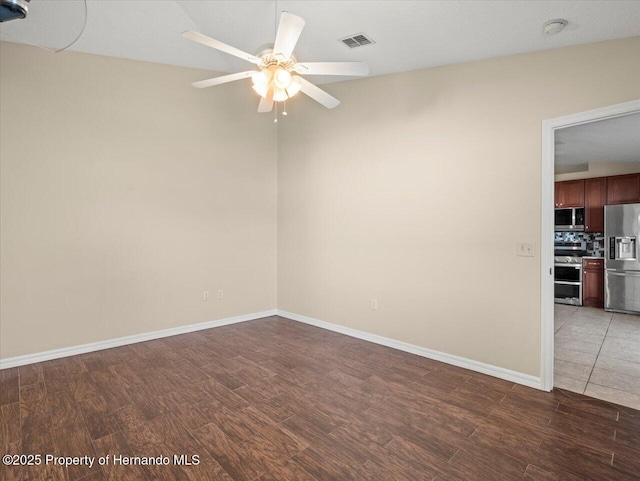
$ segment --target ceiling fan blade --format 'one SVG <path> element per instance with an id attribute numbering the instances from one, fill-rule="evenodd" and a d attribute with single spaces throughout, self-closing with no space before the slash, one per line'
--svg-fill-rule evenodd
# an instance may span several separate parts
<path id="1" fill-rule="evenodd" d="M 326 75 L 349 76 L 367 76 L 369 73 L 369 65 L 365 62 L 307 62 L 295 64 L 294 70 L 298 73 L 304 75 Z"/>
<path id="2" fill-rule="evenodd" d="M 310 82 L 303 78 L 300 78 L 301 86 L 301 91 L 307 95 L 327 108 L 332 109 L 336 107 L 340 104 L 340 101 L 321 89 Z"/>
<path id="3" fill-rule="evenodd" d="M 276 37 L 273 52 L 274 56 L 281 55 L 288 59 L 291 55 L 300 36 L 305 24 L 304 19 L 288 12 L 282 12 Z"/>
<path id="4" fill-rule="evenodd" d="M 261 60 L 255 56 L 219 41 L 197 32 L 193 31 L 187 31 L 182 34 L 183 37 L 188 39 L 210 47 L 246 60 L 257 65 Z"/>
<path id="5" fill-rule="evenodd" d="M 204 88 L 226 83 L 251 77 L 251 76 L 258 71 L 252 70 L 217 77 L 195 82 L 191 84 L 197 88 Z"/>
<path id="6" fill-rule="evenodd" d="M 258 107 L 258 112 L 261 113 L 268 112 L 272 111 L 274 102 L 273 97 L 274 96 L 270 95 L 265 98 L 263 97 L 262 96 Z"/>

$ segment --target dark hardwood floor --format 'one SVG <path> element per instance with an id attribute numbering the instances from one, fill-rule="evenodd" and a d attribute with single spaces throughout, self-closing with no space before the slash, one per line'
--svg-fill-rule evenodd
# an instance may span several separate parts
<path id="1" fill-rule="evenodd" d="M 385 480 L 640 480 L 640 412 L 561 390 L 547 393 L 280 318 L 274 317 L 1 371 L 0 443 L 3 454 L 52 454 L 60 456 L 148 456 L 199 455 L 199 466 L 62 466 L 0 467 L 2 480 L 258 480 L 262 481 Z"/>

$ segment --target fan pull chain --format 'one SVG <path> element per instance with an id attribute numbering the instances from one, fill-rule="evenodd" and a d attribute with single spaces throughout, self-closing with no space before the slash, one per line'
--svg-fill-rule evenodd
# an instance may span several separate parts
<path id="1" fill-rule="evenodd" d="M 286 100 L 284 100 L 283 105 L 283 110 L 282 114 L 283 116 L 287 116 L 288 115 L 286 109 Z"/>
<path id="2" fill-rule="evenodd" d="M 274 113 L 275 111 L 274 119 L 274 123 L 277 123 L 278 121 L 278 116 L 277 118 L 278 112 L 278 103 L 276 102 L 274 102 Z"/>

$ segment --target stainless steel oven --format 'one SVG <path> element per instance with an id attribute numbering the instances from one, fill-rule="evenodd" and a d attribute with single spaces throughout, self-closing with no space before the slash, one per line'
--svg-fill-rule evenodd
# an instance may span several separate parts
<path id="1" fill-rule="evenodd" d="M 587 254 L 586 242 L 575 239 L 574 234 L 565 233 L 557 233 L 554 245 L 555 256 L 554 259 L 554 299 L 556 303 L 567 304 L 581 306 L 583 297 L 582 286 L 582 257 Z"/>
<path id="2" fill-rule="evenodd" d="M 554 294 L 555 302 L 580 306 L 582 305 L 582 257 L 556 257 L 554 265 Z"/>

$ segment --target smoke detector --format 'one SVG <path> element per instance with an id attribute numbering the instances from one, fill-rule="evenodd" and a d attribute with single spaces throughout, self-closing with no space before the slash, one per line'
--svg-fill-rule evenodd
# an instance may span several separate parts
<path id="1" fill-rule="evenodd" d="M 24 19 L 28 13 L 28 9 L 26 3 L 31 0 L 0 0 L 0 22 L 4 22 L 19 19 Z"/>
<path id="2" fill-rule="evenodd" d="M 544 30 L 545 34 L 549 35 L 553 35 L 558 33 L 562 31 L 568 23 L 567 20 L 561 19 L 554 19 L 547 21 L 544 25 Z"/>

